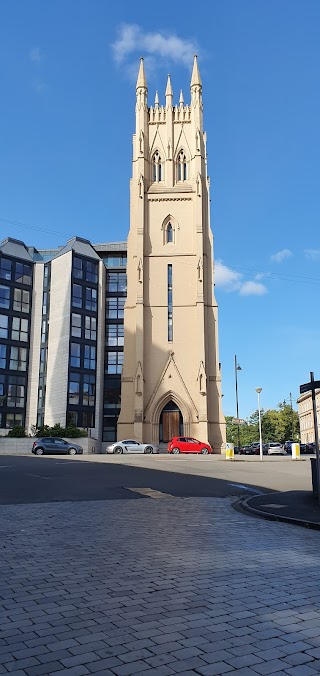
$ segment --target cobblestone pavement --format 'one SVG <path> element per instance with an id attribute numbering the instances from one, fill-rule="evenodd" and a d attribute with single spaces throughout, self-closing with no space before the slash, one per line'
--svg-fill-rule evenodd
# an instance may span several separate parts
<path id="1" fill-rule="evenodd" d="M 161 676 L 198 674 L 207 676 L 237 672 L 238 676 L 276 675 L 311 676 L 320 672 L 320 639 L 319 534 L 290 525 L 259 520 L 233 511 L 230 499 L 206 498 L 172 499 L 137 498 L 133 500 L 1 506 L 0 515 L 0 673 L 15 676 L 84 676 L 124 676 L 134 674 Z"/>

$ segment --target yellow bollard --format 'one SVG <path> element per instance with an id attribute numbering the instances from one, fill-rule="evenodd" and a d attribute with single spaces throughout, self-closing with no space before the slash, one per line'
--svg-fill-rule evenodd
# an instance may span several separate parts
<path id="1" fill-rule="evenodd" d="M 226 445 L 226 460 L 234 460 L 234 444 L 228 443 Z"/>
<path id="2" fill-rule="evenodd" d="M 300 460 L 300 444 L 298 443 L 292 443 L 292 460 Z"/>

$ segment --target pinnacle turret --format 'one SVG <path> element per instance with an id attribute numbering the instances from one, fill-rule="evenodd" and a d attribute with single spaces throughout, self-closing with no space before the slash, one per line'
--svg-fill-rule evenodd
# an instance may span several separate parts
<path id="1" fill-rule="evenodd" d="M 180 90 L 180 94 L 179 101 L 180 106 L 183 106 L 184 104 L 184 99 L 182 90 Z"/>
<path id="2" fill-rule="evenodd" d="M 173 92 L 172 88 L 170 75 L 168 75 L 167 84 L 165 94 L 166 98 L 168 96 L 173 96 Z"/>
<path id="3" fill-rule="evenodd" d="M 144 61 L 143 57 L 141 57 L 139 71 L 137 80 L 136 89 L 142 88 L 147 89 L 147 83 L 144 68 Z"/>
<path id="4" fill-rule="evenodd" d="M 195 86 L 202 88 L 202 84 L 198 65 L 197 56 L 198 55 L 194 55 L 193 71 L 192 72 L 191 83 L 190 85 L 191 89 Z"/>
<path id="5" fill-rule="evenodd" d="M 156 91 L 155 98 L 155 107 L 157 107 L 158 109 L 159 105 L 159 98 L 158 91 Z"/>

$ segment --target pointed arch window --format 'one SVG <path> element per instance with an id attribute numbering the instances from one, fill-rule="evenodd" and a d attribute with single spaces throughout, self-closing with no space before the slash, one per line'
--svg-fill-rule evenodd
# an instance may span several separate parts
<path id="1" fill-rule="evenodd" d="M 172 224 L 169 222 L 166 229 L 166 242 L 169 243 L 173 243 L 174 231 Z"/>
<path id="2" fill-rule="evenodd" d="M 153 182 L 158 182 L 162 181 L 162 166 L 161 157 L 158 151 L 157 150 L 153 156 L 152 166 L 153 178 Z"/>
<path id="3" fill-rule="evenodd" d="M 186 181 L 187 179 L 187 161 L 185 153 L 182 149 L 178 155 L 177 168 L 178 181 Z"/>

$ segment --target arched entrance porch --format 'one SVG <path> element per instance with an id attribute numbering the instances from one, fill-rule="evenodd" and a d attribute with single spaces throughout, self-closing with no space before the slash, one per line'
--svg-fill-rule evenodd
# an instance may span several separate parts
<path id="1" fill-rule="evenodd" d="M 171 400 L 163 407 L 160 415 L 159 426 L 159 439 L 160 443 L 166 443 L 170 441 L 173 437 L 183 435 L 183 417 L 181 412 L 179 408 L 176 403 Z"/>

